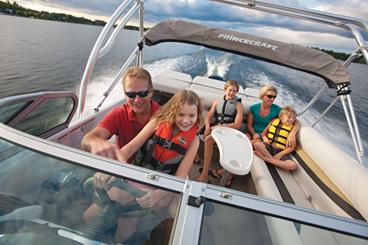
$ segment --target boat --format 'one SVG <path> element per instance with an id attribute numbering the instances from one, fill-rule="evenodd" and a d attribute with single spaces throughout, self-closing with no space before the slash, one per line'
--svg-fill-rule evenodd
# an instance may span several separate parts
<path id="1" fill-rule="evenodd" d="M 219 4 L 272 13 L 334 26 L 350 30 L 357 43 L 356 51 L 343 63 L 316 49 L 276 41 L 236 31 L 207 26 L 180 19 L 163 21 L 144 32 L 144 1 L 124 0 L 103 28 L 92 50 L 81 82 L 79 95 L 69 91 L 44 91 L 0 99 L 0 165 L 0 244 L 113 244 L 118 216 L 122 215 L 134 217 L 141 222 L 155 218 L 153 211 L 133 203 L 123 206 L 112 202 L 103 190 L 93 187 L 90 178 L 96 172 L 104 172 L 116 177 L 115 185 L 138 197 L 143 193 L 128 183 L 136 182 L 171 192 L 177 198 L 175 216 L 167 219 L 148 230 L 139 231 L 121 244 L 313 244 L 317 243 L 334 244 L 368 244 L 368 193 L 364 190 L 368 185 L 368 170 L 361 164 L 364 153 L 350 93 L 351 80 L 347 67 L 353 60 L 362 56 L 368 64 L 368 47 L 362 33 L 368 33 L 368 24 L 358 19 L 317 11 L 256 1 L 221 0 L 213 1 Z M 102 106 L 126 69 L 134 63 L 140 66 L 144 66 L 143 51 L 147 48 L 163 42 L 181 42 L 250 57 L 305 72 L 320 78 L 323 83 L 316 95 L 300 114 L 309 109 L 327 89 L 336 89 L 338 95 L 314 123 L 318 123 L 337 100 L 341 100 L 356 150 L 356 159 L 350 156 L 324 137 L 311 125 L 302 125 L 299 134 L 299 146 L 292 158 L 299 164 L 296 170 L 288 172 L 271 166 L 252 154 L 248 160 L 251 166 L 232 188 L 195 181 L 198 166 L 194 166 L 188 179 L 179 178 L 88 153 L 80 149 L 80 143 L 84 135 L 96 126 L 106 113 L 115 106 L 125 102 L 125 98 L 107 106 Z M 88 86 L 96 61 L 110 51 L 118 34 L 132 17 L 134 13 L 139 13 L 140 18 L 138 43 L 107 88 L 92 114 L 85 111 L 85 104 Z M 199 76 L 193 78 L 188 74 L 176 71 L 165 70 L 153 77 L 154 99 L 163 104 L 178 90 L 191 89 L 199 95 L 207 109 L 212 101 L 223 94 L 223 83 L 218 76 L 209 77 Z M 234 144 L 231 134 L 230 139 L 224 140 L 218 136 L 219 156 L 214 157 L 214 165 L 219 164 L 231 150 L 240 151 L 242 146 Z M 241 87 L 238 94 L 241 98 L 245 117 L 250 105 L 259 101 L 257 88 Z M 86 225 L 83 218 L 83 211 L 94 201 L 104 209 L 97 220 Z"/>

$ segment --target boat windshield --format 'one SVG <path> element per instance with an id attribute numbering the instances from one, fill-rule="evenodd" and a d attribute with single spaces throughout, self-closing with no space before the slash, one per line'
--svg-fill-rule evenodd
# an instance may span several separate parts
<path id="1" fill-rule="evenodd" d="M 312 245 L 317 244 L 346 244 L 367 244 L 367 240 L 313 226 L 308 225 L 293 221 L 289 221 L 281 218 L 274 217 L 248 209 L 235 207 L 211 201 L 205 201 L 204 213 L 211 213 L 211 215 L 205 215 L 202 223 L 199 242 L 201 245 L 232 244 L 308 244 Z"/>
<path id="2" fill-rule="evenodd" d="M 91 240 L 112 244 L 117 235 L 116 226 L 118 220 L 126 218 L 126 225 L 131 228 L 135 227 L 134 233 L 126 239 L 134 244 L 142 244 L 151 233 L 158 230 L 160 234 L 157 239 L 169 239 L 173 222 L 169 208 L 175 216 L 177 204 L 180 200 L 179 193 L 165 191 L 170 197 L 171 202 L 165 206 L 166 201 L 162 201 L 162 206 L 153 209 L 140 207 L 133 197 L 145 194 L 141 191 L 156 190 L 159 188 L 141 184 L 135 181 L 127 181 L 117 176 L 113 188 L 123 188 L 125 195 L 121 195 L 119 202 L 113 202 L 104 196 L 104 191 L 95 189 L 91 177 L 98 170 L 69 161 L 64 160 L 25 148 L 0 138 L 0 244 L 23 244 L 25 240 L 29 244 L 81 244 L 75 241 L 91 244 Z M 98 207 L 97 215 L 86 214 L 86 210 L 97 203 Z"/>

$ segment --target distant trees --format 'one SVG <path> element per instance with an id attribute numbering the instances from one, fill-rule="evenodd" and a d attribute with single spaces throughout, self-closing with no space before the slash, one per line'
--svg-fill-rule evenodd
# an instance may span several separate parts
<path id="1" fill-rule="evenodd" d="M 76 17 L 68 14 L 56 13 L 51 13 L 44 11 L 38 11 L 30 9 L 25 8 L 17 4 L 16 0 L 12 3 L 11 4 L 9 0 L 6 1 L 8 2 L 1 2 L 0 0 L 0 13 L 1 13 L 20 16 L 25 17 L 29 17 L 39 19 L 68 22 L 73 23 L 87 24 L 103 26 L 107 23 L 106 22 L 99 20 L 94 20 L 94 21 L 81 17 Z"/>
<path id="2" fill-rule="evenodd" d="M 316 47 L 312 47 L 314 48 L 322 51 L 328 54 L 329 54 L 335 58 L 343 61 L 349 58 L 350 54 L 345 53 L 341 52 L 337 52 L 332 50 L 320 49 Z M 363 57 L 362 57 L 357 60 L 354 60 L 354 63 L 366 64 L 366 63 Z"/>

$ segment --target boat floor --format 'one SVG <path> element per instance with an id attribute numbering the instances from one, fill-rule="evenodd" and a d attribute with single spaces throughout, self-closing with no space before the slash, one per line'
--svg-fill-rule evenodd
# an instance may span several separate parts
<path id="1" fill-rule="evenodd" d="M 234 175 L 233 178 L 232 184 L 230 188 L 238 191 L 250 193 L 256 195 L 256 192 L 255 187 L 250 174 L 243 176 Z M 200 158 L 200 163 L 194 163 L 189 173 L 189 178 L 192 180 L 196 180 L 197 178 L 200 174 L 199 169 L 204 166 L 203 165 L 203 159 L 204 151 L 203 142 L 201 142 L 198 153 Z M 214 146 L 213 157 L 212 162 L 210 166 L 210 170 L 221 168 L 221 166 L 219 162 L 219 155 L 217 146 Z M 209 184 L 218 185 L 220 184 L 221 178 L 213 178 L 210 174 L 209 177 Z"/>

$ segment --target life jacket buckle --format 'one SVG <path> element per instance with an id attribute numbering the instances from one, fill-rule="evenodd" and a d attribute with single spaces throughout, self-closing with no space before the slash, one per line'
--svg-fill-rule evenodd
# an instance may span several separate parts
<path id="1" fill-rule="evenodd" d="M 164 141 L 163 139 L 162 146 L 163 147 L 169 149 L 171 149 L 172 145 L 172 142 L 165 139 Z"/>

